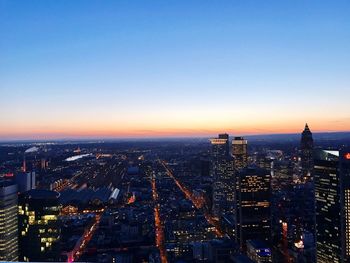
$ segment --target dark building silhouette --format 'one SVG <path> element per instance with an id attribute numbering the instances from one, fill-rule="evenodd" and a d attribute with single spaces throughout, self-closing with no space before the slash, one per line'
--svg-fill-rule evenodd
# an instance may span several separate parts
<path id="1" fill-rule="evenodd" d="M 205 177 L 209 177 L 210 175 L 210 160 L 208 159 L 201 159 L 200 164 L 201 176 Z"/>
<path id="2" fill-rule="evenodd" d="M 301 157 L 301 164 L 303 178 L 304 177 L 311 179 L 313 164 L 313 140 L 312 133 L 309 128 L 307 123 L 305 127 L 304 131 L 302 132 L 300 145 Z"/>
<path id="3" fill-rule="evenodd" d="M 4 181 L 0 181 L 0 261 L 18 261 L 18 221 L 17 216 L 18 212 L 17 201 L 17 185 L 9 181 L 2 180 Z"/>
<path id="4" fill-rule="evenodd" d="M 332 262 L 349 262 L 350 258 L 350 149 L 347 151 L 339 151 L 319 150 L 315 151 L 314 170 L 315 193 L 316 205 L 316 234 L 317 262 L 321 263 Z"/>
<path id="5" fill-rule="evenodd" d="M 31 189 L 35 189 L 36 183 L 36 176 L 35 172 L 20 172 L 16 174 L 16 176 L 15 180 L 18 186 L 18 191 L 21 193 L 31 190 Z"/>
<path id="6" fill-rule="evenodd" d="M 237 238 L 241 248 L 245 248 L 247 240 L 259 240 L 270 244 L 271 229 L 270 225 L 271 211 L 271 207 L 270 203 L 271 197 L 271 179 L 270 172 L 264 169 L 259 168 L 256 166 L 253 166 L 242 169 L 238 175 L 237 190 Z"/>
<path id="7" fill-rule="evenodd" d="M 248 157 L 247 140 L 246 140 L 242 137 L 234 137 L 233 141 L 232 142 L 232 154 L 234 158 L 235 169 L 238 170 L 245 168 L 248 164 Z"/>
<path id="8" fill-rule="evenodd" d="M 59 244 L 60 232 L 60 228 L 58 218 L 60 211 L 59 198 L 59 193 L 47 190 L 31 190 L 24 193 L 19 196 L 19 218 L 19 241 L 20 261 L 58 261 L 60 254 Z"/>

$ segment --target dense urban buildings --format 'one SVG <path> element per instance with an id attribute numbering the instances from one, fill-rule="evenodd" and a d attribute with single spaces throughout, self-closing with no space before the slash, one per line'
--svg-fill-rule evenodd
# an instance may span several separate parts
<path id="1" fill-rule="evenodd" d="M 5 180 L 0 180 L 0 261 L 18 261 L 18 223 L 17 192 L 17 185 L 12 182 Z"/>
<path id="2" fill-rule="evenodd" d="M 250 259 L 254 262 L 260 263 L 271 262 L 272 262 L 272 256 L 271 249 L 263 242 L 258 240 L 254 240 L 252 239 L 247 241 L 247 254 Z"/>
<path id="3" fill-rule="evenodd" d="M 222 134 L 213 139 L 153 141 L 31 143 L 27 144 L 5 144 L 0 146 L 1 207 L 0 212 L 0 254 L 3 260 L 40 261 L 127 262 L 150 262 L 154 263 L 183 262 L 233 263 L 238 262 L 276 262 L 309 263 L 324 262 L 346 262 L 349 252 L 348 220 L 349 216 L 349 169 L 350 153 L 344 145 L 350 145 L 350 141 L 343 137 L 330 140 L 329 133 L 324 141 L 316 132 L 315 149 L 310 174 L 314 181 L 304 174 L 302 155 L 303 146 L 299 135 L 271 140 L 267 137 L 260 138 L 248 137 L 244 139 Z M 26 152 L 26 173 L 23 172 L 23 152 Z"/>
<path id="4" fill-rule="evenodd" d="M 350 263 L 350 73 L 350 1 L 285 1 L 241 0 L 211 1 L 203 0 L 175 1 L 17 0 L 0 0 L 0 262 L 88 262 L 111 263 L 338 263 Z"/>

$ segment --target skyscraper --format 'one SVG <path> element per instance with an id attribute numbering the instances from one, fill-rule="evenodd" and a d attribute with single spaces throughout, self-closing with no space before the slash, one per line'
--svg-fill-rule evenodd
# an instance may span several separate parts
<path id="1" fill-rule="evenodd" d="M 259 240 L 269 244 L 270 240 L 270 223 L 271 213 L 270 209 L 271 191 L 271 180 L 270 171 L 253 166 L 242 169 L 238 175 L 237 190 L 237 238 L 241 248 L 245 248 L 247 240 Z"/>
<path id="2" fill-rule="evenodd" d="M 0 181 L 0 261 L 18 261 L 18 222 L 17 215 L 18 211 L 17 204 L 17 185 L 9 181 Z"/>
<path id="3" fill-rule="evenodd" d="M 19 196 L 19 204 L 18 208 L 19 216 L 19 241 L 20 261 L 58 261 L 60 252 L 59 248 L 60 230 L 58 219 L 60 211 L 60 207 L 58 199 L 59 193 L 47 190 L 31 190 L 24 193 Z"/>
<path id="4" fill-rule="evenodd" d="M 311 179 L 311 174 L 313 166 L 313 139 L 312 134 L 307 124 L 306 123 L 304 131 L 302 132 L 300 145 L 301 157 L 301 164 L 303 178 L 304 177 Z"/>
<path id="5" fill-rule="evenodd" d="M 314 168 L 315 197 L 316 201 L 316 234 L 317 262 L 321 263 L 332 262 L 349 262 L 350 258 L 350 150 L 337 151 L 321 150 L 315 151 Z"/>
<path id="6" fill-rule="evenodd" d="M 232 152 L 234 159 L 235 169 L 238 170 L 245 168 L 248 164 L 248 158 L 247 141 L 242 137 L 234 137 L 233 141 L 232 142 Z"/>
<path id="7" fill-rule="evenodd" d="M 219 134 L 218 138 L 216 138 L 210 139 L 211 145 L 212 145 L 211 149 L 211 153 L 212 163 L 214 165 L 221 159 L 225 157 L 228 157 L 230 153 L 229 152 L 229 135 L 227 134 Z"/>
<path id="8" fill-rule="evenodd" d="M 235 182 L 234 177 L 234 165 L 233 160 L 229 153 L 229 136 L 226 134 L 220 134 L 218 138 L 211 139 L 212 148 L 211 155 L 212 165 L 213 187 L 213 198 L 212 211 L 213 215 L 219 218 L 221 216 L 228 213 L 234 213 L 234 202 L 235 198 L 234 189 Z"/>
<path id="9" fill-rule="evenodd" d="M 350 262 L 350 148 L 340 151 L 340 171 L 341 185 L 340 183 L 341 189 L 341 208 L 342 216 L 341 214 L 342 222 L 342 229 L 343 237 L 342 235 L 343 250 L 344 248 L 343 255 L 344 261 Z"/>

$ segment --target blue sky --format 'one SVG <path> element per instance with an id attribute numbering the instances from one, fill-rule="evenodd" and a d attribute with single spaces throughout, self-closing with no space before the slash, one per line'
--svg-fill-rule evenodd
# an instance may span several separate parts
<path id="1" fill-rule="evenodd" d="M 310 127 L 320 131 L 341 130 L 350 130 L 350 112 L 349 108 L 350 82 L 350 1 L 232 1 L 62 1 L 28 1 L 0 0 L 0 124 L 0 138 L 43 138 L 87 136 L 134 136 L 208 134 L 226 130 L 243 134 L 252 133 L 293 132 L 302 129 L 305 121 L 310 122 Z"/>

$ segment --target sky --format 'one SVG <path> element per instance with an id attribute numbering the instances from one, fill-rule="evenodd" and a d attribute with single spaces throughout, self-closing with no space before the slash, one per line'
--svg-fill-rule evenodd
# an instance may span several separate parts
<path id="1" fill-rule="evenodd" d="M 307 121 L 313 132 L 350 130 L 350 35 L 350 1 L 260 0 L 229 0 L 225 1 L 187 0 L 132 0 L 105 1 L 75 0 L 42 0 L 34 1 L 0 0 L 0 139 L 38 139 L 211 136 L 223 131 L 237 135 L 300 132 Z"/>

